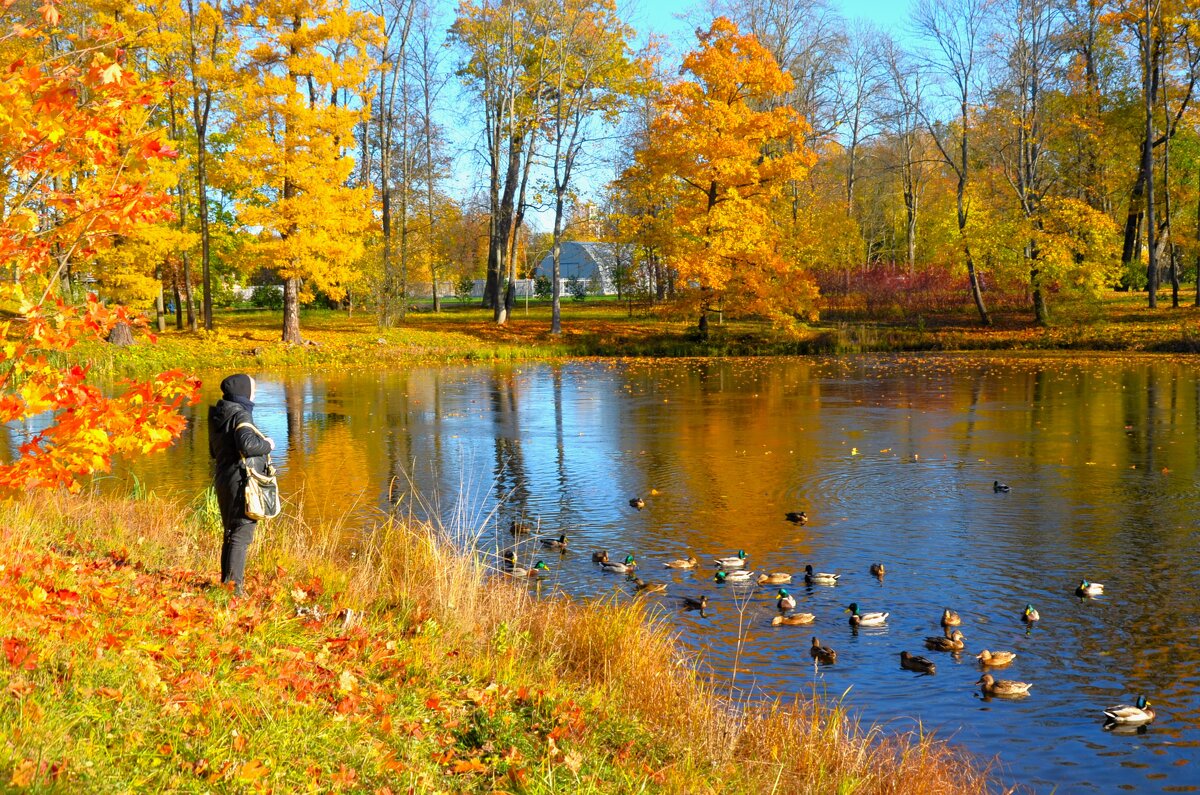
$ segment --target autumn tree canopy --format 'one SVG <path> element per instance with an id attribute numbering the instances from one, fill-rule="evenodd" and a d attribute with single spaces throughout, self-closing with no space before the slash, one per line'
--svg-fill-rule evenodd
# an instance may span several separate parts
<path id="1" fill-rule="evenodd" d="M 90 381 L 87 366 L 58 367 L 49 360 L 82 340 L 101 338 L 118 322 L 138 322 L 122 307 L 108 307 L 92 295 L 79 307 L 60 293 L 67 272 L 88 270 L 88 263 L 144 225 L 169 216 L 168 196 L 152 186 L 156 163 L 173 155 L 162 128 L 149 122 L 161 97 L 161 86 L 143 84 L 119 62 L 120 50 L 111 39 L 76 37 L 66 53 L 50 37 L 61 19 L 55 5 L 45 4 L 38 19 L 21 17 L 19 7 L 7 9 L 0 60 L 0 192 L 0 257 L 12 274 L 0 284 L 0 300 L 16 316 L 0 325 L 5 344 L 0 350 L 0 423 L 21 423 L 32 430 L 21 444 L 16 462 L 0 467 L 0 490 L 19 490 L 42 486 L 78 487 L 82 476 L 107 470 L 115 453 L 140 454 L 164 448 L 184 429 L 178 407 L 194 397 L 198 383 L 178 372 L 164 373 L 145 382 L 129 383 L 111 397 Z"/>
<path id="2" fill-rule="evenodd" d="M 717 18 L 709 30 L 698 34 L 699 47 L 683 58 L 683 79 L 664 88 L 644 143 L 626 177 L 643 185 L 655 185 L 667 192 L 662 202 L 675 233 L 671 260 L 680 281 L 705 307 L 766 316 L 783 323 L 815 313 L 816 289 L 804 263 L 785 257 L 787 233 L 783 200 L 789 185 L 803 179 L 817 158 L 803 143 L 808 127 L 795 109 L 780 102 L 793 88 L 793 80 L 754 36 L 742 34 L 729 19 Z"/>

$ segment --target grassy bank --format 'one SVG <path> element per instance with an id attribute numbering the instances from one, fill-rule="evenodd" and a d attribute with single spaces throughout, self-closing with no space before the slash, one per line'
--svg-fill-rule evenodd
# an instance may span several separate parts
<path id="1" fill-rule="evenodd" d="M 786 334 L 755 321 L 714 322 L 705 338 L 695 332 L 694 318 L 683 318 L 609 301 L 565 302 L 563 335 L 549 335 L 550 307 L 543 302 L 519 307 L 505 326 L 493 324 L 490 312 L 471 305 L 448 304 L 444 312 L 414 311 L 396 328 L 380 329 L 372 315 L 308 309 L 302 316 L 303 345 L 285 345 L 279 341 L 281 316 L 264 310 L 218 312 L 215 332 L 164 331 L 158 345 L 138 344 L 127 350 L 97 343 L 79 346 L 74 357 L 93 362 L 99 372 L 122 375 L 150 373 L 177 366 L 187 370 L 383 366 L 421 362 L 456 362 L 589 356 L 641 356 L 656 357 L 794 355 L 875 352 L 1028 350 L 1200 352 L 1200 308 L 1163 308 L 1150 313 L 1139 294 L 1113 293 L 1101 302 L 1058 308 L 1054 325 L 1042 328 L 1023 315 L 997 315 L 995 326 L 983 329 L 970 314 L 956 313 L 910 319 L 880 318 L 864 313 L 827 314 L 824 321 Z"/>
<path id="2" fill-rule="evenodd" d="M 559 596 L 532 596 L 529 587 L 495 575 L 477 557 L 456 553 L 456 540 L 433 528 L 383 521 L 353 558 L 338 541 L 347 528 L 307 526 L 288 518 L 271 523 L 253 549 L 245 599 L 211 583 L 218 542 L 209 509 L 143 501 L 42 495 L 0 507 L 0 542 L 7 553 L 0 569 L 0 786 L 41 791 L 315 791 L 414 792 L 955 793 L 987 791 L 988 770 L 939 740 L 862 729 L 835 705 L 820 701 L 752 703 L 699 677 L 640 601 L 575 603 Z"/>

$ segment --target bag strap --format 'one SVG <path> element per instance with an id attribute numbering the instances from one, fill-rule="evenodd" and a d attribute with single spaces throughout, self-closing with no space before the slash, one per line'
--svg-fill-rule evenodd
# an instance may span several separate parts
<path id="1" fill-rule="evenodd" d="M 256 426 L 248 422 L 243 422 L 236 425 L 233 430 L 235 431 L 244 427 L 249 428 L 262 439 L 266 440 L 268 438 Z M 269 451 L 266 455 L 266 464 L 268 467 L 272 464 Z M 246 458 L 239 448 L 239 455 L 244 465 L 245 464 Z"/>

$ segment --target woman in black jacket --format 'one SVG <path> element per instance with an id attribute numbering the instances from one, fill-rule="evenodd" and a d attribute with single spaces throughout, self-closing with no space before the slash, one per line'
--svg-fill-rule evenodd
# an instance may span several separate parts
<path id="1" fill-rule="evenodd" d="M 254 426 L 252 413 L 254 406 L 255 382 L 249 375 L 235 373 L 221 381 L 222 399 L 209 409 L 210 456 L 215 460 L 214 485 L 224 529 L 221 557 L 221 581 L 235 583 L 235 595 L 243 595 L 244 570 L 247 550 L 253 538 L 256 521 L 246 517 L 244 491 L 247 477 L 243 465 L 265 473 L 268 455 L 274 448 L 274 442 Z"/>

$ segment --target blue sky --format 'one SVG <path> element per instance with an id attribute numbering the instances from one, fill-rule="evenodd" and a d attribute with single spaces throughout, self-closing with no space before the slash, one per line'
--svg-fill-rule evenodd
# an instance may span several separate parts
<path id="1" fill-rule="evenodd" d="M 621 4 L 628 19 L 641 34 L 652 32 L 668 36 L 670 40 L 690 45 L 693 26 L 682 19 L 708 4 L 691 0 L 627 0 Z M 906 26 L 913 0 L 829 0 L 831 6 L 841 10 L 842 15 L 849 19 L 861 19 L 871 21 L 883 29 L 895 31 Z"/>

